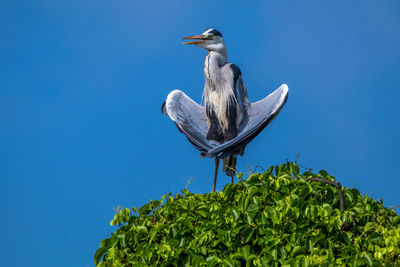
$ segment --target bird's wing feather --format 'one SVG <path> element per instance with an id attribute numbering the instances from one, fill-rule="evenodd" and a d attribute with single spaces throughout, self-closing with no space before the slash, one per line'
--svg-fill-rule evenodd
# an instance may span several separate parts
<path id="1" fill-rule="evenodd" d="M 283 84 L 276 90 L 265 98 L 257 102 L 250 104 L 248 111 L 248 120 L 243 129 L 241 129 L 237 137 L 210 150 L 206 154 L 210 157 L 218 156 L 222 158 L 232 153 L 238 153 L 270 123 L 279 113 L 286 102 L 288 95 L 288 88 L 286 84 Z"/>
<path id="2" fill-rule="evenodd" d="M 162 113 L 167 115 L 173 120 L 179 131 L 186 135 L 187 139 L 191 142 L 193 146 L 201 152 L 206 154 L 208 150 L 215 148 L 219 143 L 212 141 L 206 139 L 208 128 L 203 107 L 191 99 L 180 90 L 173 90 L 168 96 L 162 107 Z"/>
<path id="3" fill-rule="evenodd" d="M 239 67 L 232 63 L 231 62 L 229 66 L 233 74 L 233 81 L 235 96 L 242 110 L 246 110 L 248 107 L 250 103 L 248 97 L 247 89 L 246 88 L 243 81 L 241 72 Z"/>

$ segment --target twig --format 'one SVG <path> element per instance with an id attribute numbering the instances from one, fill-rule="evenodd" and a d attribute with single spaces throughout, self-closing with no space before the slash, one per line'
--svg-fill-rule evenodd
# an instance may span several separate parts
<path id="1" fill-rule="evenodd" d="M 255 166 L 254 169 L 252 168 L 250 164 L 248 166 L 249 170 L 250 168 L 250 173 L 255 173 L 257 169 L 258 168 L 260 168 L 264 173 L 266 171 L 262 166 L 258 165 Z"/>
<path id="2" fill-rule="evenodd" d="M 298 160 L 300 157 L 301 153 L 297 153 L 295 161 L 295 164 L 298 165 Z"/>
<path id="3" fill-rule="evenodd" d="M 312 168 L 308 168 L 300 164 L 297 164 L 298 166 L 310 172 L 314 171 L 313 170 Z"/>
<path id="4" fill-rule="evenodd" d="M 340 204 L 340 210 L 342 211 L 345 209 L 344 204 L 344 202 L 343 195 L 340 182 L 336 182 L 320 177 L 316 178 L 306 178 L 307 181 L 322 182 L 329 184 L 335 187 L 337 187 L 336 188 L 338 192 Z"/>
<path id="5" fill-rule="evenodd" d="M 260 168 L 264 173 L 266 171 L 262 166 L 258 165 L 254 167 L 254 172 L 258 169 L 256 168 Z"/>

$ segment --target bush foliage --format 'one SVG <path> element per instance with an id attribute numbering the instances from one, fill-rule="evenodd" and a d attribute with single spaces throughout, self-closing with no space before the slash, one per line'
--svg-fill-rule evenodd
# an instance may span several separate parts
<path id="1" fill-rule="evenodd" d="M 323 170 L 316 174 L 307 171 L 301 174 L 296 164 L 289 162 L 275 167 L 271 167 L 263 173 L 255 173 L 235 184 L 228 184 L 219 193 L 193 194 L 186 189 L 176 195 L 168 194 L 157 201 L 153 200 L 140 208 L 118 209 L 111 224 L 119 227 L 110 237 L 103 240 L 95 254 L 94 259 L 97 266 L 283 266 L 400 266 L 400 216 L 392 209 L 384 208 L 383 203 L 361 194 L 357 189 L 342 187 L 345 203 L 345 211 L 339 210 L 339 198 L 336 188 L 324 183 L 307 181 L 306 178 L 321 177 L 335 181 L 334 177 Z"/>

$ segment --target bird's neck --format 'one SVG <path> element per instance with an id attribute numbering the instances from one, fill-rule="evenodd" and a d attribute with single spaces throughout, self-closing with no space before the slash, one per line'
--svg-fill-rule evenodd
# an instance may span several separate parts
<path id="1" fill-rule="evenodd" d="M 226 64 L 227 60 L 227 53 L 226 49 L 223 49 L 223 50 L 216 52 L 218 51 L 209 51 L 209 52 L 206 57 L 206 64 L 212 64 L 217 66 L 220 67 Z"/>
<path id="2" fill-rule="evenodd" d="M 211 92 L 212 91 L 218 88 L 223 79 L 222 78 L 221 68 L 226 64 L 227 60 L 227 56 L 221 53 L 213 51 L 210 51 L 207 55 L 205 59 L 204 67 L 204 71 L 206 82 L 206 86 L 210 88 Z"/>

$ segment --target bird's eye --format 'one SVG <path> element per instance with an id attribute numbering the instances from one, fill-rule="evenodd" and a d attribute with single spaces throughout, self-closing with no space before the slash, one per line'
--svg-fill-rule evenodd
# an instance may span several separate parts
<path id="1" fill-rule="evenodd" d="M 214 39 L 214 35 L 210 35 L 208 36 L 210 39 Z"/>

